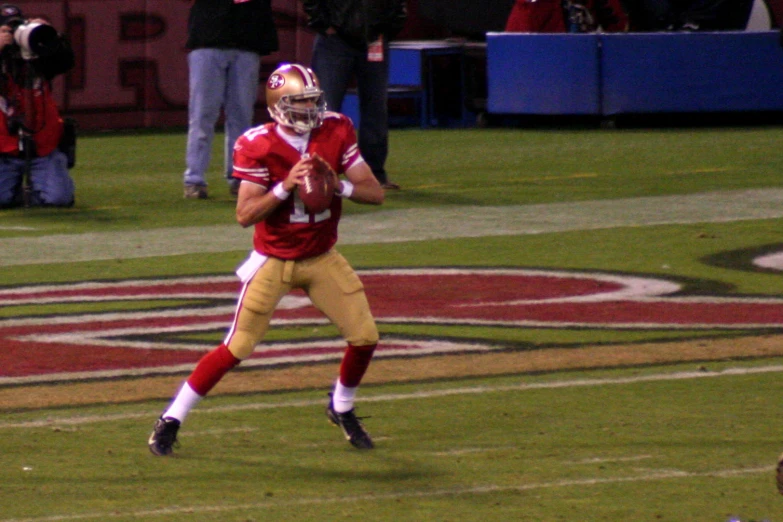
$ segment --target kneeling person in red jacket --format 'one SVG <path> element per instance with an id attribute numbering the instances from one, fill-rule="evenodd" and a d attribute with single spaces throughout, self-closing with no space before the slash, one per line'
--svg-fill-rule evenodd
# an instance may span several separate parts
<path id="1" fill-rule="evenodd" d="M 68 172 L 69 164 L 67 155 L 58 148 L 63 132 L 64 124 L 51 92 L 51 81 L 55 76 L 65 73 L 74 66 L 74 54 L 66 38 L 55 31 L 46 21 L 41 19 L 25 20 L 18 6 L 3 4 L 0 8 L 0 208 L 27 204 L 33 206 L 73 206 L 75 186 Z M 24 184 L 30 185 L 25 196 Z"/>

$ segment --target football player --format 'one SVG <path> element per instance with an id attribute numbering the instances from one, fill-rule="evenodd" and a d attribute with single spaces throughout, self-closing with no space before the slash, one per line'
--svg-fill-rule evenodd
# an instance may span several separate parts
<path id="1" fill-rule="evenodd" d="M 354 127 L 348 118 L 340 114 L 326 111 L 323 93 L 313 70 L 297 64 L 285 64 L 271 74 L 266 85 L 266 99 L 272 122 L 249 129 L 237 141 L 234 147 L 234 177 L 241 180 L 236 207 L 236 220 L 244 227 L 254 226 L 253 251 L 236 272 L 243 283 L 234 319 L 222 343 L 202 358 L 156 423 L 148 442 L 151 453 L 162 456 L 171 454 L 180 427 L 189 412 L 216 384 L 226 373 L 250 355 L 267 332 L 273 312 L 282 298 L 294 288 L 303 289 L 316 307 L 337 326 L 347 345 L 326 410 L 328 420 L 340 427 L 352 446 L 361 449 L 373 449 L 372 440 L 355 414 L 354 401 L 358 387 L 369 365 L 378 341 L 378 332 L 360 279 L 345 259 L 334 248 L 343 199 L 366 204 L 381 205 L 385 193 L 358 149 Z M 346 178 L 336 181 L 335 192 L 328 209 L 311 215 L 298 197 L 296 188 L 316 165 L 314 161 L 326 162 L 324 167 Z"/>

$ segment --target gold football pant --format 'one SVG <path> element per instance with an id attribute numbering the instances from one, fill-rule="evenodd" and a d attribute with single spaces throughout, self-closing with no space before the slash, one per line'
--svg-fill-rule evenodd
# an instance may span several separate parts
<path id="1" fill-rule="evenodd" d="M 375 345 L 378 341 L 378 331 L 367 300 L 361 280 L 343 256 L 334 249 L 320 256 L 298 261 L 287 261 L 270 257 L 241 291 L 233 324 L 224 342 L 232 354 L 240 360 L 250 356 L 267 331 L 274 311 L 281 299 L 293 289 L 302 288 L 313 303 L 339 330 L 341 334 L 349 344 L 357 347 Z"/>

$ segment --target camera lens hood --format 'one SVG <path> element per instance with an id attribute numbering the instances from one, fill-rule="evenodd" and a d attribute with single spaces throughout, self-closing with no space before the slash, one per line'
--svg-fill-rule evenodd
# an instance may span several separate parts
<path id="1" fill-rule="evenodd" d="M 21 49 L 23 57 L 28 59 L 51 54 L 56 50 L 58 42 L 58 36 L 57 31 L 51 26 L 46 24 L 35 22 L 20 25 L 14 32 L 14 39 Z"/>

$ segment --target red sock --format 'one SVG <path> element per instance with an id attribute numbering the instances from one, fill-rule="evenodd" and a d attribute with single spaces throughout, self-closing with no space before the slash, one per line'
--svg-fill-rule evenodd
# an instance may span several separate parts
<path id="1" fill-rule="evenodd" d="M 359 385 L 368 367 L 373 356 L 374 351 L 377 345 L 371 345 L 358 347 L 349 345 L 344 355 L 340 368 L 340 383 L 346 387 L 353 388 Z"/>
<path id="2" fill-rule="evenodd" d="M 236 358 L 223 343 L 220 346 L 205 355 L 199 362 L 187 381 L 191 388 L 197 393 L 203 397 L 214 387 L 227 372 L 242 361 Z"/>

